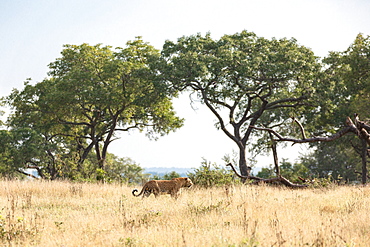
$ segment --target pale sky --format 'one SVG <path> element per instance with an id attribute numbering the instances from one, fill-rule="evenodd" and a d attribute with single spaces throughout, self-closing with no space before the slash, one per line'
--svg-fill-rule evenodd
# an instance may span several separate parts
<path id="1" fill-rule="evenodd" d="M 300 44 L 312 49 L 317 56 L 324 57 L 331 51 L 345 51 L 354 40 L 358 32 L 370 36 L 370 1 L 366 0 L 237 0 L 218 1 L 214 0 L 189 0 L 185 1 L 167 0 L 106 0 L 102 1 L 92 0 L 0 0 L 0 97 L 9 95 L 12 88 L 22 89 L 25 78 L 31 78 L 36 83 L 45 77 L 48 70 L 47 65 L 59 57 L 63 44 L 77 44 L 88 43 L 92 45 L 99 43 L 115 47 L 124 46 L 126 42 L 139 36 L 160 50 L 166 38 L 174 41 L 181 36 L 210 32 L 213 38 L 246 30 L 254 32 L 259 36 L 282 38 L 296 38 Z M 234 143 L 214 127 L 214 117 L 206 108 L 198 104 L 198 110 L 194 112 L 186 95 L 173 102 L 178 115 L 186 119 L 184 127 L 156 141 L 150 141 L 141 133 L 133 132 L 120 134 L 121 139 L 113 142 L 109 151 L 120 157 L 129 157 L 144 167 L 158 166 L 163 167 L 198 167 L 203 157 L 208 160 L 222 164 L 222 157 L 237 149 Z M 281 153 L 281 157 L 294 159 L 297 153 L 307 151 L 304 147 L 292 148 L 288 145 Z M 266 166 L 273 162 L 271 157 L 261 157 L 258 166 Z"/>

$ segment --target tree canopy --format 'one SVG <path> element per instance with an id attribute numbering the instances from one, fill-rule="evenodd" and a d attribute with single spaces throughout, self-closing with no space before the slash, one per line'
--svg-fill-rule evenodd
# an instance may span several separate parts
<path id="1" fill-rule="evenodd" d="M 49 65 L 50 70 L 46 79 L 33 85 L 30 81 L 26 81 L 24 89 L 21 91 L 14 89 L 12 93 L 8 98 L 8 104 L 15 110 L 10 118 L 9 125 L 12 129 L 23 128 L 29 128 L 39 133 L 50 144 L 58 139 L 58 146 L 73 151 L 77 165 L 77 169 L 81 169 L 84 162 L 93 151 L 100 169 L 104 169 L 109 144 L 116 139 L 116 131 L 126 131 L 133 129 L 145 130 L 149 138 L 155 138 L 159 135 L 164 135 L 182 126 L 183 120 L 176 116 L 172 106 L 171 99 L 175 95 L 167 86 L 157 79 L 155 70 L 151 69 L 151 65 L 159 59 L 159 51 L 139 38 L 133 41 L 129 41 L 126 47 L 113 49 L 109 46 L 96 45 L 92 46 L 87 44 L 77 45 L 65 45 L 60 57 Z M 57 152 L 55 150 L 48 153 L 55 161 Z M 53 176 L 57 176 L 56 171 Z M 27 163 L 26 159 L 23 163 Z"/>
<path id="2" fill-rule="evenodd" d="M 369 117 L 369 112 L 368 108 L 370 96 L 370 36 L 359 34 L 347 50 L 339 52 L 331 52 L 328 57 L 323 59 L 324 67 L 321 88 L 319 92 L 322 104 L 315 113 L 316 117 L 313 122 L 311 131 L 318 135 L 324 133 L 332 133 L 344 126 L 346 117 L 351 116 L 355 113 L 367 121 Z M 338 140 L 335 145 L 328 143 L 320 143 L 316 144 L 316 148 L 312 155 L 311 159 L 305 159 L 308 166 L 320 174 L 331 173 L 335 177 L 340 176 L 347 180 L 354 180 L 356 177 L 355 173 L 362 174 L 362 182 L 366 181 L 367 172 L 366 165 L 366 159 L 368 155 L 368 151 L 362 149 L 366 149 L 366 141 L 360 138 L 356 138 L 356 135 L 351 135 Z"/>
<path id="3" fill-rule="evenodd" d="M 217 125 L 239 148 L 239 167 L 243 176 L 250 174 L 246 162 L 245 150 L 253 134 L 252 126 L 257 125 L 268 126 L 279 125 L 290 116 L 296 116 L 301 117 L 300 112 L 303 108 L 307 108 L 314 104 L 312 97 L 315 91 L 317 80 L 317 74 L 320 70 L 320 65 L 317 58 L 310 49 L 300 45 L 293 39 L 268 39 L 260 37 L 251 32 L 244 31 L 233 35 L 225 35 L 218 40 L 213 40 L 209 34 L 203 36 L 199 34 L 187 37 L 182 37 L 176 42 L 167 41 L 164 45 L 162 52 L 163 65 L 162 70 L 166 80 L 170 82 L 176 89 L 183 90 L 187 89 L 193 91 L 217 118 Z"/>
<path id="4" fill-rule="evenodd" d="M 280 175 L 276 141 L 286 141 L 296 143 L 309 143 L 317 149 L 311 154 L 304 157 L 298 167 L 283 160 L 281 174 L 290 173 L 297 169 L 306 173 L 303 165 L 313 173 L 323 176 L 332 175 L 354 180 L 357 173 L 362 175 L 362 180 L 366 182 L 368 150 L 367 146 L 370 142 L 370 126 L 367 122 L 370 90 L 370 37 L 359 34 L 346 51 L 330 53 L 326 58 L 320 59 L 308 48 L 299 44 L 296 39 L 266 39 L 247 31 L 212 39 L 211 34 L 184 36 L 175 41 L 166 41 L 160 52 L 139 37 L 122 48 L 97 44 L 65 45 L 60 57 L 49 64 L 49 71 L 45 79 L 36 83 L 27 78 L 23 89 L 14 89 L 4 102 L 13 109 L 6 124 L 7 128 L 0 130 L 0 173 L 4 176 L 13 177 L 29 168 L 35 168 L 41 177 L 52 179 L 60 177 L 75 179 L 79 177 L 85 179 L 94 177 L 106 180 L 111 178 L 123 181 L 136 181 L 133 174 L 142 176 L 140 167 L 129 159 L 120 159 L 108 152 L 109 145 L 119 137 L 117 133 L 135 129 L 145 132 L 149 138 L 155 139 L 183 126 L 183 119 L 176 116 L 171 100 L 180 91 L 189 92 L 207 106 L 217 119 L 216 126 L 237 145 L 239 153 L 238 162 L 242 179 L 251 175 L 246 159 L 246 148 L 261 150 L 271 149 L 274 155 L 275 173 Z M 292 118 L 296 124 L 294 129 L 288 120 Z M 127 173 L 127 180 L 122 179 L 121 174 Z M 338 140 L 337 144 L 325 142 Z M 360 156 L 362 161 L 362 166 L 358 164 Z M 356 112 L 354 119 L 349 118 Z M 359 115 L 365 120 L 360 122 Z"/>

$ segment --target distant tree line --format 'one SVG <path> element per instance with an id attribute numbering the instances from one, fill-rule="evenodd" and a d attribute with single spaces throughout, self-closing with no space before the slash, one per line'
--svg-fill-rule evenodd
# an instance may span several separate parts
<path id="1" fill-rule="evenodd" d="M 119 158 L 109 153 L 109 146 L 117 138 L 119 132 L 128 132 L 134 129 L 145 132 L 148 138 L 156 139 L 181 127 L 185 121 L 176 115 L 172 105 L 172 99 L 182 92 L 188 92 L 208 108 L 217 120 L 215 126 L 235 143 L 238 153 L 236 161 L 242 176 L 249 176 L 248 152 L 259 153 L 272 152 L 274 166 L 261 171 L 261 176 L 304 174 L 313 177 L 333 177 L 344 181 L 363 180 L 367 177 L 367 161 L 369 154 L 366 144 L 354 135 L 347 134 L 332 142 L 311 142 L 312 152 L 302 157 L 298 164 L 291 164 L 286 161 L 279 162 L 277 147 L 282 142 L 273 133 L 300 139 L 307 136 L 329 137 L 345 126 L 345 119 L 355 113 L 365 121 L 369 116 L 368 106 L 370 95 L 370 37 L 359 34 L 347 50 L 340 52 L 330 52 L 326 58 L 319 58 L 308 48 L 299 44 L 296 39 L 266 39 L 251 32 L 244 31 L 231 35 L 225 35 L 215 41 L 210 34 L 179 37 L 178 41 L 166 41 L 161 51 L 156 49 L 140 37 L 128 42 L 124 48 L 98 45 L 65 45 L 60 57 L 49 64 L 49 72 L 44 80 L 37 82 L 27 79 L 22 89 L 13 89 L 12 93 L 1 101 L 2 106 L 10 108 L 11 112 L 6 122 L 1 124 L 0 137 L 0 176 L 10 178 L 27 175 L 30 169 L 35 170 L 41 179 L 64 179 L 90 181 L 121 181 L 136 182 L 143 178 L 139 165 L 127 158 Z M 193 178 L 201 181 L 200 172 L 205 177 L 217 169 L 203 163 Z M 293 124 L 290 118 L 301 125 Z M 274 131 L 261 131 L 257 128 Z"/>

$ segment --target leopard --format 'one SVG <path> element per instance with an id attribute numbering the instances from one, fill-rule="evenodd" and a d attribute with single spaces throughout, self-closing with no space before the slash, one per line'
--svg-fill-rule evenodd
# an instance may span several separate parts
<path id="1" fill-rule="evenodd" d="M 194 185 L 190 178 L 185 177 L 181 177 L 179 178 L 174 178 L 171 180 L 152 180 L 145 183 L 140 193 L 136 195 L 135 193 L 139 191 L 136 189 L 133 190 L 132 193 L 135 197 L 138 197 L 142 195 L 143 198 L 148 197 L 153 193 L 156 198 L 160 195 L 163 194 L 170 194 L 173 198 L 177 199 L 180 193 L 180 189 L 183 188 L 189 188 Z"/>

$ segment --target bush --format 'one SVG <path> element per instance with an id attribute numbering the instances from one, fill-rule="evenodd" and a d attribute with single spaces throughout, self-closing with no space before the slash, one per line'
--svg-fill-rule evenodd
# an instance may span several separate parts
<path id="1" fill-rule="evenodd" d="M 179 178 L 180 176 L 180 174 L 176 173 L 178 172 L 173 171 L 169 173 L 166 173 L 163 177 L 164 180 L 170 180 L 174 178 Z"/>
<path id="2" fill-rule="evenodd" d="M 169 173 L 167 173 L 162 176 L 159 174 L 157 174 L 151 175 L 150 179 L 153 180 L 170 180 L 174 178 L 179 178 L 180 176 L 181 175 L 174 171 L 173 171 Z"/>
<path id="3" fill-rule="evenodd" d="M 130 158 L 119 158 L 111 154 L 110 153 L 106 161 L 104 170 L 99 168 L 96 169 L 95 174 L 97 181 L 114 182 L 118 182 L 132 184 L 139 184 L 148 179 L 150 174 L 144 174 L 144 169 L 138 164 Z"/>
<path id="4" fill-rule="evenodd" d="M 214 163 L 212 164 L 206 160 L 203 160 L 200 167 L 196 169 L 194 169 L 194 173 L 188 173 L 188 177 L 192 180 L 195 185 L 208 188 L 208 187 L 217 186 L 228 185 L 235 182 L 234 177 L 234 173 L 230 170 L 225 169 L 220 167 Z"/>

